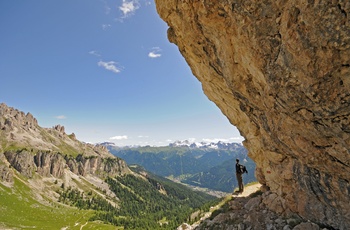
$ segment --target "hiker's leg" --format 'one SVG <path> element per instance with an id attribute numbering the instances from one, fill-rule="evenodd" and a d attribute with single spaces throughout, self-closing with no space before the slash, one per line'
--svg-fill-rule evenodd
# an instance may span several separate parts
<path id="1" fill-rule="evenodd" d="M 241 190 L 241 177 L 239 173 L 236 173 L 236 176 L 239 190 L 237 191 L 240 192 Z"/>
<path id="2" fill-rule="evenodd" d="M 243 192 L 243 185 L 242 174 L 237 173 L 237 175 L 236 173 L 239 188 L 239 192 Z"/>

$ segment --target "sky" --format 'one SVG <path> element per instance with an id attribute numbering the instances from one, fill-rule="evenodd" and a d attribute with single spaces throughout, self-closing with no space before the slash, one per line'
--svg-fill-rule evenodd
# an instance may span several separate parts
<path id="1" fill-rule="evenodd" d="M 195 142 L 208 141 L 242 142 L 243 140 L 238 131 L 212 102 L 203 93 L 200 82 L 193 76 L 190 69 L 176 46 L 168 41 L 166 32 L 168 27 L 157 14 L 154 0 L 35 0 L 31 1 L 15 0 L 1 0 L 0 8 L 0 102 L 25 112 L 29 112 L 36 117 L 40 126 L 49 128 L 59 124 L 64 126 L 67 134 L 74 133 L 78 140 L 91 143 L 112 142 L 119 146 L 132 145 L 148 145 L 163 146 L 178 140 L 190 140 Z"/>

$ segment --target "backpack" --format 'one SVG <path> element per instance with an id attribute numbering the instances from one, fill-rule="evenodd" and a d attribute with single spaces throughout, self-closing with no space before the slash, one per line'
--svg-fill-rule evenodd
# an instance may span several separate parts
<path id="1" fill-rule="evenodd" d="M 249 174 L 248 173 L 248 170 L 247 172 L 246 166 L 242 165 L 240 165 L 240 170 L 242 174 L 245 173 Z"/>

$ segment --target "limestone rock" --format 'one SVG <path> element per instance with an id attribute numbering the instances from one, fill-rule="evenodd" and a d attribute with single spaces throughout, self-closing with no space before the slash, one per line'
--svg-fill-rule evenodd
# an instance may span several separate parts
<path id="1" fill-rule="evenodd" d="M 274 1 L 242 0 L 198 1 L 156 0 L 157 12 L 169 24 L 168 37 L 171 42 L 175 43 L 191 68 L 194 75 L 201 81 L 204 92 L 221 110 L 233 125 L 237 126 L 245 140 L 244 144 L 259 170 L 257 178 L 277 196 L 275 205 L 270 206 L 286 213 L 295 213 L 306 220 L 310 220 L 338 229 L 350 229 L 350 223 L 350 89 L 350 3 L 345 0 L 334 1 L 294 0 Z"/>
<path id="2" fill-rule="evenodd" d="M 64 170 L 66 163 L 65 159 L 64 158 L 61 154 L 56 153 L 44 152 L 38 152 L 34 157 L 34 161 L 37 167 L 37 172 L 41 175 L 47 177 L 51 175 L 57 178 L 63 176 Z"/>
<path id="3" fill-rule="evenodd" d="M 66 163 L 70 170 L 75 174 L 85 176 L 89 174 L 94 175 L 101 177 L 109 176 L 113 177 L 117 175 L 123 175 L 131 172 L 126 163 L 126 162 L 119 158 L 114 158 L 88 157 L 84 157 L 83 155 L 79 155 L 75 158 L 66 158 Z"/>
<path id="4" fill-rule="evenodd" d="M 60 125 L 57 125 L 52 128 L 60 133 L 64 134 L 65 132 L 65 127 Z"/>
<path id="5" fill-rule="evenodd" d="M 306 230 L 304 229 L 311 230 L 318 230 L 320 229 L 319 226 L 313 223 L 302 223 L 300 224 L 299 224 L 292 229 L 295 230 Z"/>
<path id="6" fill-rule="evenodd" d="M 177 230 L 192 230 L 193 229 L 189 224 L 185 223 L 183 224 L 176 229 Z"/>
<path id="7" fill-rule="evenodd" d="M 71 158 L 67 159 L 66 157 L 67 166 L 69 167 L 70 171 L 71 171 L 75 174 L 79 175 L 78 166 L 78 162 L 75 162 L 77 161 L 73 158 Z"/>
<path id="8" fill-rule="evenodd" d="M 331 227 L 327 228 L 327 227 L 322 228 L 316 223 L 310 221 L 304 222 L 300 217 L 296 216 L 286 219 L 276 212 L 270 210 L 263 197 L 269 197 L 272 201 L 277 197 L 270 192 L 267 192 L 262 195 L 242 197 L 234 197 L 220 208 L 213 212 L 211 216 L 203 221 L 198 225 L 193 227 L 197 230 L 217 229 L 224 230 L 239 229 L 262 230 L 260 229 L 269 230 L 316 230 L 320 229 L 324 230 L 335 229 Z M 214 215 L 215 212 L 219 213 Z"/>
<path id="9" fill-rule="evenodd" d="M 213 218 L 213 216 L 205 220 L 195 228 L 196 230 L 217 229 L 223 230 L 240 229 L 260 230 L 263 229 L 274 229 L 278 230 L 291 229 L 296 225 L 300 223 L 300 221 L 296 224 L 294 226 L 292 222 L 290 226 L 277 212 L 269 211 L 264 203 L 261 195 L 254 197 L 239 197 L 235 198 L 224 205 L 229 205 L 229 208 L 221 208 L 221 212 Z"/>
<path id="10" fill-rule="evenodd" d="M 13 173 L 8 164 L 4 164 L 6 163 L 4 162 L 6 158 L 5 157 L 3 154 L 0 154 L 0 182 L 9 182 L 9 183 L 13 182 Z M 0 146 L 0 150 L 1 152 L 1 148 Z M 1 114 L 1 109 L 0 112 Z"/>
<path id="11" fill-rule="evenodd" d="M 79 142 L 74 133 L 66 135 L 64 126 L 58 125 L 51 128 L 43 128 L 39 126 L 36 118 L 30 113 L 25 114 L 25 113 L 14 108 L 10 107 L 3 103 L 0 103 L 0 133 L 5 151 L 7 148 L 11 149 L 14 147 L 18 149 L 29 147 L 36 150 L 62 152 L 66 154 L 75 155 L 82 153 L 87 156 L 114 157 L 105 147 L 99 145 L 95 145 Z"/>
<path id="12" fill-rule="evenodd" d="M 0 183 L 1 181 L 4 182 L 13 182 L 13 173 L 9 168 L 8 166 L 0 164 Z"/>
<path id="13" fill-rule="evenodd" d="M 60 179 L 63 176 L 65 168 L 69 168 L 74 174 L 83 176 L 92 175 L 102 178 L 108 176 L 113 177 L 130 173 L 130 170 L 127 165 L 126 162 L 119 158 L 105 158 L 94 156 L 96 157 L 84 157 L 83 155 L 79 155 L 75 158 L 64 156 L 60 153 L 54 153 L 49 151 L 43 152 L 41 151 L 35 154 L 24 150 L 16 152 L 10 151 L 6 151 L 4 155 L 10 165 L 23 175 L 29 178 L 31 178 L 34 172 L 35 172 L 44 177 L 48 177 L 52 176 Z M 11 179 L 12 172 L 11 174 L 6 167 L 0 167 L 0 174 L 3 181 Z"/>
<path id="14" fill-rule="evenodd" d="M 32 177 L 37 168 L 36 167 L 32 154 L 26 150 L 23 150 L 15 152 L 11 151 L 6 151 L 4 154 L 7 160 L 11 165 L 13 167 L 19 172 L 23 175 L 29 178 L 33 178 Z"/>
<path id="15" fill-rule="evenodd" d="M 73 133 L 68 136 L 73 140 L 77 140 L 76 135 Z"/>
<path id="16" fill-rule="evenodd" d="M 67 180 L 62 176 L 69 170 L 76 176 L 84 176 L 91 175 L 103 179 L 107 176 L 113 177 L 131 172 L 126 163 L 121 159 L 113 156 L 105 146 L 89 144 L 78 141 L 74 133 L 66 135 L 64 126 L 57 125 L 52 128 L 43 128 L 38 125 L 37 121 L 32 114 L 23 112 L 1 103 L 0 106 L 0 135 L 1 139 L 0 152 L 0 181 L 11 181 L 13 176 L 13 168 L 26 177 L 31 179 L 34 173 L 36 173 L 43 177 L 53 177 Z"/>

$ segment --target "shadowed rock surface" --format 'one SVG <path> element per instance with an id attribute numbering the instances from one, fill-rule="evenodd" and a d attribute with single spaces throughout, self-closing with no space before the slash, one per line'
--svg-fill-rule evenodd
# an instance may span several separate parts
<path id="1" fill-rule="evenodd" d="M 233 0 L 205 1 L 183 0 L 155 0 L 160 17 L 169 24 L 168 37 L 171 42 L 175 43 L 191 68 L 194 75 L 201 81 L 204 92 L 240 131 L 245 140 L 244 144 L 257 166 L 256 175 L 260 183 L 270 190 L 268 194 L 275 194 L 274 202 L 266 204 L 270 209 L 283 216 L 297 215 L 313 222 L 339 229 L 350 229 L 350 110 L 349 106 L 350 100 L 350 1 L 285 0 L 281 1 Z"/>

